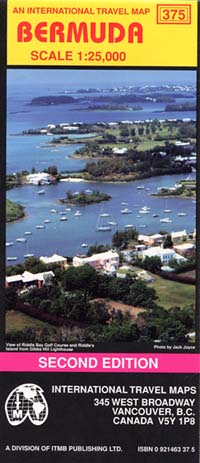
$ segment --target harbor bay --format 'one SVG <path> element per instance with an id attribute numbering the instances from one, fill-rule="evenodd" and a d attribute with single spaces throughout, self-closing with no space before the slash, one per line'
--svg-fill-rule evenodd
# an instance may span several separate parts
<path id="1" fill-rule="evenodd" d="M 182 179 L 183 175 L 174 176 L 164 176 L 126 183 L 115 183 L 71 182 L 59 182 L 58 184 L 45 186 L 45 195 L 38 195 L 39 187 L 27 185 L 8 191 L 7 196 L 10 200 L 21 203 L 24 207 L 27 214 L 25 218 L 13 223 L 7 224 L 7 241 L 14 242 L 14 246 L 7 248 L 7 257 L 17 256 L 17 262 L 22 262 L 26 253 L 26 244 L 16 243 L 16 238 L 23 236 L 26 231 L 31 231 L 32 235 L 28 237 L 30 252 L 39 257 L 43 255 L 50 255 L 56 252 L 68 256 L 72 256 L 83 251 L 81 244 L 86 243 L 90 246 L 95 243 L 111 244 L 112 236 L 116 229 L 123 230 L 126 225 L 133 225 L 141 233 L 149 234 L 156 233 L 162 230 L 168 232 L 186 229 L 189 233 L 195 229 L 195 221 L 196 207 L 194 199 L 167 198 L 167 206 L 172 211 L 169 218 L 173 221 L 169 223 L 160 222 L 167 214 L 163 212 L 166 207 L 166 198 L 152 196 L 153 193 L 158 193 L 158 189 L 164 186 L 173 187 L 175 183 Z M 70 211 L 66 211 L 67 222 L 60 222 L 60 213 L 65 211 L 66 205 L 59 204 L 59 199 L 65 197 L 66 191 L 70 190 L 74 193 L 88 189 L 98 189 L 110 195 L 112 199 L 107 203 L 89 205 L 81 208 L 81 217 L 73 216 L 80 207 L 72 206 Z M 111 230 L 105 233 L 97 230 L 97 224 L 98 218 L 102 211 L 102 207 L 104 212 L 109 214 L 109 221 L 118 223 L 111 226 Z M 150 207 L 149 213 L 143 215 L 138 212 L 145 206 Z M 121 214 L 121 210 L 127 206 L 133 212 L 129 214 Z M 36 229 L 37 224 L 44 224 L 45 228 L 41 229 Z M 185 212 L 185 216 L 177 216 L 181 212 Z M 43 223 L 47 219 L 51 220 L 47 225 Z M 58 213 L 50 213 L 53 208 Z M 154 213 L 159 217 L 153 217 Z"/>

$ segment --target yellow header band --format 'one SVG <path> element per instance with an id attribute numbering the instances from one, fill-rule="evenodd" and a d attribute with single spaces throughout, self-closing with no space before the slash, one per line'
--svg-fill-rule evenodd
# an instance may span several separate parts
<path id="1" fill-rule="evenodd" d="M 7 65 L 82 66 L 162 66 L 193 67 L 197 66 L 197 0 L 184 2 L 176 1 L 158 2 L 153 0 L 128 1 L 124 2 L 118 1 L 79 1 L 78 5 L 72 1 L 67 2 L 63 0 L 57 2 L 50 0 L 8 0 L 8 38 Z"/>

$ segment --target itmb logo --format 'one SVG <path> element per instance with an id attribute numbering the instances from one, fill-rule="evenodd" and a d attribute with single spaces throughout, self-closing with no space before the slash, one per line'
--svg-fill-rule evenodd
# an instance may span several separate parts
<path id="1" fill-rule="evenodd" d="M 43 389 L 37 385 L 28 383 L 19 386 L 12 390 L 7 399 L 5 405 L 5 412 L 9 423 L 13 426 L 17 426 L 21 424 L 25 421 L 27 417 L 34 425 L 39 426 L 43 424 L 46 420 L 48 416 L 48 405 L 45 398 L 43 393 Z"/>

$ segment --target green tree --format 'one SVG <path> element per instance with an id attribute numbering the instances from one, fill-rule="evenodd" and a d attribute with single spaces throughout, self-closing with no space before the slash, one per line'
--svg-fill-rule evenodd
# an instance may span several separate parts
<path id="1" fill-rule="evenodd" d="M 82 290 L 84 294 L 85 298 L 85 302 L 86 301 L 89 294 L 91 294 L 95 293 L 95 290 L 97 281 L 97 277 L 96 270 L 92 267 L 89 265 L 83 265 L 85 266 L 75 267 L 71 267 L 67 269 L 63 276 L 62 284 L 66 292 L 67 291 L 71 291 Z"/>
<path id="2" fill-rule="evenodd" d="M 56 166 L 54 165 L 50 166 L 49 166 L 47 170 L 47 171 L 50 175 L 55 176 L 58 174 L 58 170 Z"/>
<path id="3" fill-rule="evenodd" d="M 30 258 L 27 258 L 24 264 L 25 270 L 29 271 L 35 274 L 36 273 L 43 272 L 48 269 L 47 268 L 46 265 L 37 258 L 33 257 L 28 257 Z"/>
<path id="4" fill-rule="evenodd" d="M 173 242 L 171 236 L 171 234 L 167 234 L 167 235 L 164 240 L 163 243 L 163 248 L 172 248 L 173 246 Z"/>
<path id="5" fill-rule="evenodd" d="M 19 300 L 16 289 L 12 287 L 9 287 L 5 288 L 5 310 L 12 310 L 16 309 L 17 302 L 19 301 Z"/>
<path id="6" fill-rule="evenodd" d="M 124 237 L 123 232 L 117 231 L 113 234 L 112 241 L 112 243 L 114 247 L 119 248 L 121 248 L 124 242 Z"/>
<path id="7" fill-rule="evenodd" d="M 87 321 L 91 323 L 98 324 L 98 323 L 104 325 L 109 321 L 110 317 L 109 310 L 108 312 L 108 307 L 104 301 L 96 301 L 94 302 L 89 304 L 87 316 Z"/>
<path id="8" fill-rule="evenodd" d="M 155 307 L 155 302 L 157 299 L 157 297 L 155 289 L 147 286 L 146 283 L 141 280 L 135 280 L 130 287 L 130 292 L 126 296 L 124 300 L 127 304 L 133 305 L 137 307 L 143 307 L 141 308 L 151 309 Z"/>
<path id="9" fill-rule="evenodd" d="M 90 246 L 87 253 L 88 256 L 92 256 L 91 255 L 100 253 L 105 252 L 111 247 L 107 245 L 103 245 L 101 244 L 95 243 L 95 244 Z"/>
<path id="10" fill-rule="evenodd" d="M 67 198 L 68 200 L 72 200 L 73 198 L 73 192 L 72 194 L 71 190 L 68 190 L 66 193 Z"/>
<path id="11" fill-rule="evenodd" d="M 129 135 L 129 129 L 126 127 L 125 127 L 121 129 L 120 132 L 120 136 L 123 137 L 128 137 Z"/>
<path id="12" fill-rule="evenodd" d="M 139 339 L 140 331 L 136 324 L 130 324 L 130 323 L 126 321 L 127 322 L 121 323 L 123 324 L 113 323 L 105 327 L 102 331 L 97 338 L 99 342 L 131 342 L 136 341 Z"/>
<path id="13" fill-rule="evenodd" d="M 150 257 L 146 256 L 143 262 L 142 263 L 142 267 L 147 270 L 153 273 L 160 271 L 162 264 L 161 260 L 158 256 Z"/>

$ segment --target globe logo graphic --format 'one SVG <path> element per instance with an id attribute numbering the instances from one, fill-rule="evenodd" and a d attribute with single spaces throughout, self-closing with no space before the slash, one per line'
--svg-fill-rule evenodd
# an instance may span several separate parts
<path id="1" fill-rule="evenodd" d="M 45 398 L 43 393 L 43 389 L 37 385 L 28 383 L 19 386 L 12 390 L 7 399 L 5 405 L 5 411 L 9 424 L 13 426 L 17 426 L 21 424 L 28 418 L 34 425 L 39 426 L 43 424 L 46 420 L 48 416 L 48 405 Z"/>

